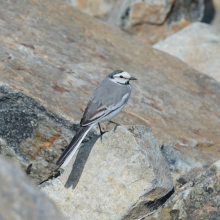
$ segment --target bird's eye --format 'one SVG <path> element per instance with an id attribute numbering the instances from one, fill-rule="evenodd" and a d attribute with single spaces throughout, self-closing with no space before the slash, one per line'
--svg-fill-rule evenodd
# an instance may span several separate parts
<path id="1" fill-rule="evenodd" d="M 120 74 L 120 78 L 123 78 L 122 74 L 121 76 Z"/>

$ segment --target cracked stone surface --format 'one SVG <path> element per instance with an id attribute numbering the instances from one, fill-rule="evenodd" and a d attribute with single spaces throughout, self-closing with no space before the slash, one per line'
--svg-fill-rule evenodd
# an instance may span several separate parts
<path id="1" fill-rule="evenodd" d="M 54 220 L 63 220 L 65 219 L 61 212 L 57 208 L 53 202 L 41 191 L 37 188 L 33 182 L 29 179 L 21 168 L 18 162 L 14 162 L 9 160 L 2 156 L 0 156 L 0 177 L 1 181 L 0 194 L 0 220 L 21 220 L 37 220 L 41 219 Z"/>
<path id="2" fill-rule="evenodd" d="M 212 166 L 185 185 L 177 190 L 167 202 L 157 211 L 152 215 L 148 217 L 144 218 L 144 220 L 174 220 L 179 219 L 186 220 L 190 219 L 197 220 L 208 220 L 206 219 L 214 220 L 218 220 L 220 215 L 220 198 L 219 194 L 220 190 L 220 160 L 215 162 Z"/>
<path id="3" fill-rule="evenodd" d="M 157 208 L 173 194 L 173 187 L 172 178 L 167 164 L 161 153 L 160 148 L 150 129 L 144 126 L 119 126 L 115 132 L 111 131 L 104 134 L 102 142 L 96 138 L 88 142 L 81 147 L 78 153 L 65 168 L 64 173 L 56 179 L 48 181 L 42 184 L 41 188 L 50 198 L 54 200 L 58 207 L 61 209 L 68 219 L 93 219 L 114 220 L 119 219 L 124 220 L 139 219 Z"/>
<path id="4" fill-rule="evenodd" d="M 57 0 L 21 0 L 19 1 L 0 1 L 0 57 L 1 109 L 0 114 L 1 122 L 4 126 L 0 133 L 1 143 L 1 151 L 8 155 L 13 155 L 23 163 L 27 172 L 39 183 L 45 180 L 48 175 L 56 175 L 54 166 L 56 159 L 61 153 L 61 149 L 65 147 L 74 134 L 77 128 L 76 123 L 80 120 L 83 111 L 92 93 L 102 79 L 114 70 L 119 69 L 125 70 L 135 77 L 139 79 L 133 86 L 133 90 L 129 101 L 124 109 L 114 120 L 121 124 L 131 124 L 150 126 L 160 146 L 164 146 L 163 151 L 176 179 L 181 175 L 193 169 L 202 171 L 220 158 L 220 138 L 218 130 L 220 129 L 220 86 L 215 80 L 198 72 L 177 59 L 140 42 L 116 28 L 110 27 L 62 2 Z M 13 92 L 6 90 L 9 86 L 13 88 Z M 169 158 L 169 150 L 175 158 Z M 182 163 L 178 162 L 178 154 Z M 45 172 L 39 176 L 37 172 Z M 10 118 L 4 116 L 9 113 Z M 16 127 L 12 126 L 12 120 Z"/>

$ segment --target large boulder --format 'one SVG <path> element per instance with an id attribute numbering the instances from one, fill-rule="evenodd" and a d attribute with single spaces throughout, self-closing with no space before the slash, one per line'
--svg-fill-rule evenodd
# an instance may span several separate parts
<path id="1" fill-rule="evenodd" d="M 220 198 L 219 194 L 220 190 L 220 159 L 205 171 L 178 190 L 170 199 L 167 203 L 152 215 L 148 217 L 144 218 L 144 220 L 174 220 L 179 219 L 186 220 L 190 219 L 197 220 L 208 220 L 206 219 L 214 220 L 218 220 L 220 215 Z"/>
<path id="2" fill-rule="evenodd" d="M 125 70 L 140 80 L 132 84 L 133 89 L 130 99 L 126 107 L 114 120 L 122 124 L 136 124 L 151 127 L 154 135 L 162 149 L 176 179 L 181 175 L 193 169 L 197 173 L 220 158 L 219 146 L 220 142 L 220 137 L 217 131 L 220 124 L 220 85 L 211 78 L 198 72 L 174 57 L 154 49 L 144 44 L 121 31 L 106 25 L 57 0 L 37 1 L 21 0 L 13 2 L 2 0 L 0 10 L 0 62 L 1 104 L 0 114 L 1 122 L 4 126 L 0 133 L 2 150 L 7 155 L 12 155 L 24 163 L 26 171 L 34 177 L 37 183 L 44 181 L 50 176 L 58 175 L 57 168 L 55 162 L 77 129 L 77 124 L 82 116 L 83 111 L 92 93 L 102 79 L 114 70 L 119 69 Z"/>
<path id="3" fill-rule="evenodd" d="M 120 7 L 115 8 L 115 10 L 111 12 L 107 21 L 109 23 L 114 26 L 120 27 L 121 29 L 134 36 L 141 41 L 148 44 L 153 44 L 180 30 L 195 21 L 199 21 L 203 18 L 204 4 L 203 0 L 190 1 L 176 0 L 175 1 L 169 0 L 158 0 L 154 1 L 146 0 L 145 1 L 137 0 L 133 1 L 129 0 L 124 0 Z"/>
<path id="4" fill-rule="evenodd" d="M 198 22 L 196 22 L 176 33 L 167 38 L 163 41 L 161 41 L 154 45 L 154 48 L 156 48 L 177 57 L 199 71 L 204 73 L 214 78 L 220 82 L 220 61 L 219 63 L 220 57 L 220 30 L 210 25 Z"/>
<path id="5" fill-rule="evenodd" d="M 17 162 L 10 161 L 2 156 L 0 156 L 0 177 L 1 181 L 0 190 L 0 220 L 20 220 L 18 219 L 26 220 L 40 220 L 38 219 L 47 220 L 63 220 L 65 219 L 62 214 L 55 205 L 43 192 L 38 189 L 26 175 Z"/>
<path id="6" fill-rule="evenodd" d="M 77 219 L 92 220 L 96 219 L 109 220 L 122 219 L 126 220 L 135 219 L 140 219 L 157 208 L 173 194 L 173 187 L 172 178 L 167 164 L 160 151 L 160 148 L 150 129 L 144 126 L 123 126 L 116 129 L 118 130 L 109 132 L 103 135 L 102 141 L 96 138 L 82 146 L 76 158 L 73 158 L 66 168 L 64 173 L 56 179 L 42 183 L 41 188 L 60 207 L 68 219 Z"/>
<path id="7" fill-rule="evenodd" d="M 204 0 L 189 0 L 187 1 L 181 0 L 122 0 L 118 1 L 96 0 L 66 0 L 69 4 L 86 13 L 92 16 L 97 17 L 105 21 L 109 24 L 113 26 L 118 27 L 142 41 L 149 44 L 153 44 L 162 39 L 170 35 L 187 26 L 193 22 L 202 20 L 204 12 Z"/>

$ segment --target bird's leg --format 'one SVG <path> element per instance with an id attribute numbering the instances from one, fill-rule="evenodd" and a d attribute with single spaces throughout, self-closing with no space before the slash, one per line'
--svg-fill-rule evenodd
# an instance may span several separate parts
<path id="1" fill-rule="evenodd" d="M 99 129 L 100 129 L 101 139 L 101 143 L 102 141 L 102 136 L 105 132 L 104 133 L 101 129 L 100 123 L 98 123 Z"/>
<path id="2" fill-rule="evenodd" d="M 113 124 L 115 124 L 114 131 L 115 132 L 118 126 L 119 126 L 121 125 L 117 123 L 110 120 L 109 122 Z"/>

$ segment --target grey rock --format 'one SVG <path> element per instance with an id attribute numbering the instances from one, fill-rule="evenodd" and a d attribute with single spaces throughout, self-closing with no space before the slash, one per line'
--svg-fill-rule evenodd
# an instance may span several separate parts
<path id="1" fill-rule="evenodd" d="M 17 162 L 10 161 L 2 156 L 0 156 L 0 177 L 1 181 L 0 192 L 0 220 L 40 220 L 38 219 L 47 220 L 63 220 L 65 219 L 62 214 L 57 208 L 53 202 L 42 192 L 38 189 L 26 175 Z"/>
<path id="2" fill-rule="evenodd" d="M 102 220 L 119 219 L 128 220 L 141 218 L 156 209 L 173 194 L 173 184 L 169 169 L 160 151 L 160 148 L 150 129 L 144 126 L 120 126 L 115 132 L 111 131 L 104 134 L 102 142 L 96 138 L 88 142 L 81 147 L 77 155 L 65 169 L 63 174 L 57 178 L 46 182 L 41 185 L 41 189 L 58 205 L 68 219 L 104 219 Z"/>
<path id="3" fill-rule="evenodd" d="M 192 22 L 201 21 L 203 17 L 204 13 L 204 0 L 187 0 L 189 1 L 181 0 L 175 0 L 173 4 L 172 12 L 168 18 L 168 24 L 181 22 L 181 20 L 187 20 L 190 22 Z"/>
<path id="4" fill-rule="evenodd" d="M 186 220 L 190 219 L 197 220 L 205 220 L 209 219 L 218 220 L 220 215 L 220 198 L 219 194 L 220 186 L 220 160 L 219 160 L 195 178 L 190 181 L 182 187 L 178 189 L 162 207 L 158 210 L 154 212 L 151 216 L 144 218 L 144 220 L 168 220 L 173 219 L 171 220 L 179 219 Z"/>
<path id="5" fill-rule="evenodd" d="M 207 169 L 207 166 L 200 160 L 196 159 L 201 155 L 193 149 L 189 149 L 189 154 L 194 155 L 194 157 L 191 157 L 187 155 L 180 152 L 180 151 L 176 150 L 176 147 L 171 144 L 165 144 L 161 147 L 161 151 L 169 166 L 171 172 L 175 187 L 176 188 L 180 187 L 193 179 L 203 170 Z"/>
<path id="6" fill-rule="evenodd" d="M 220 52 L 219 54 L 220 48 L 220 30 L 207 24 L 196 22 L 178 32 L 177 33 L 154 45 L 154 48 L 156 48 L 177 57 L 199 71 L 212 77 L 220 83 Z"/>

